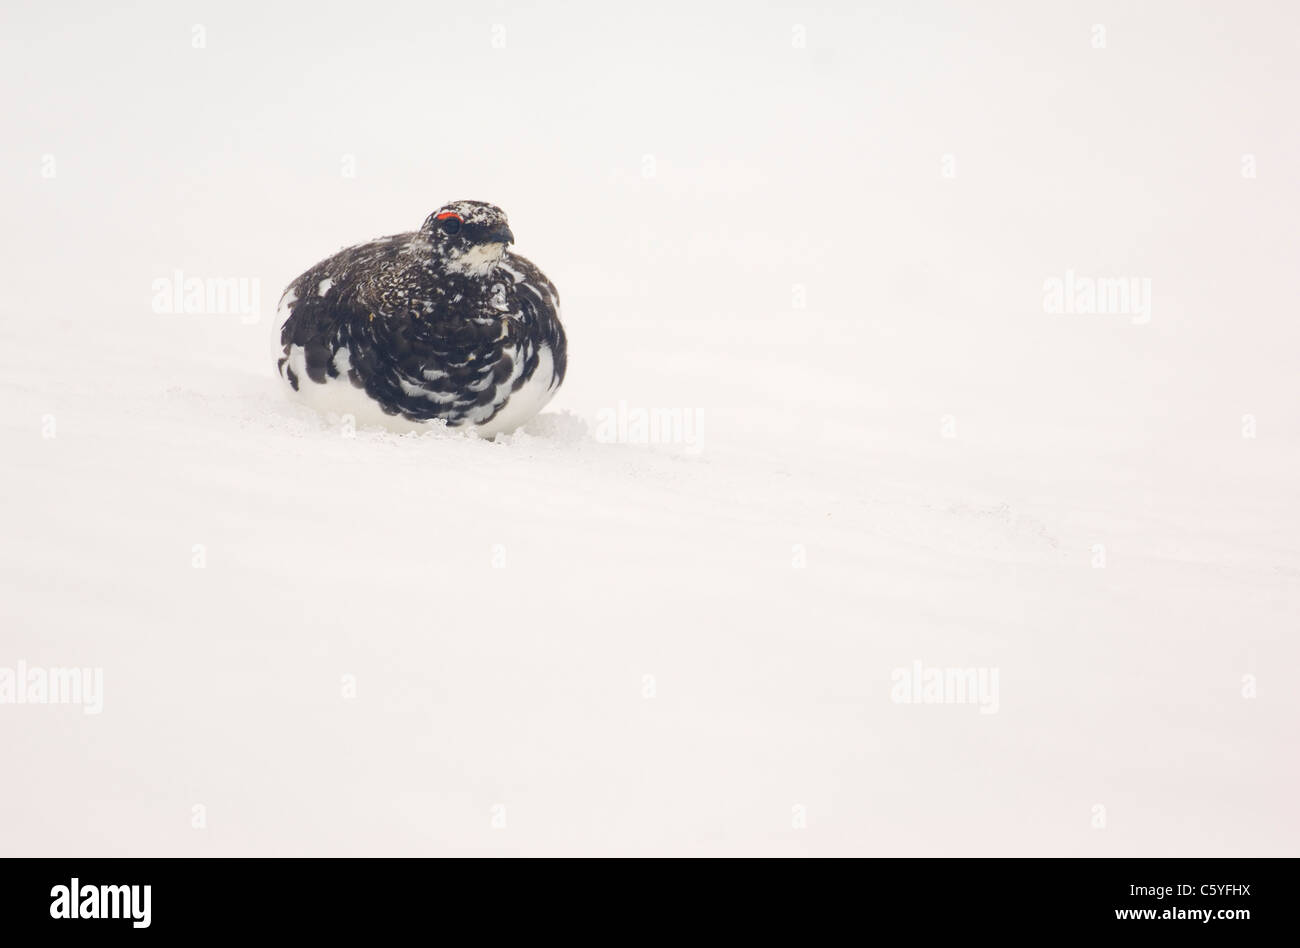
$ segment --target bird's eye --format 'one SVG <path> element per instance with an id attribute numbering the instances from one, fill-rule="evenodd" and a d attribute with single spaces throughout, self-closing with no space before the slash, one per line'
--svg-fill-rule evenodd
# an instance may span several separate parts
<path id="1" fill-rule="evenodd" d="M 460 231 L 463 222 L 461 216 L 454 212 L 444 212 L 437 215 L 437 219 L 440 223 L 444 232 L 450 235 L 455 235 Z"/>

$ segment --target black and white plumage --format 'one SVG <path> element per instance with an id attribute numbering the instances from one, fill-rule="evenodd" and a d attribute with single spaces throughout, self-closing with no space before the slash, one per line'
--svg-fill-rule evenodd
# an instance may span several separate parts
<path id="1" fill-rule="evenodd" d="M 352 415 L 358 424 L 378 424 L 399 431 L 419 430 L 436 421 L 489 436 L 514 430 L 539 412 L 560 386 L 566 369 L 566 338 L 559 320 L 559 296 L 553 284 L 529 261 L 507 250 L 513 239 L 505 214 L 492 204 L 456 200 L 430 215 L 418 231 L 385 237 L 338 252 L 291 282 L 280 302 L 282 356 L 278 371 L 300 398 L 322 412 Z"/>

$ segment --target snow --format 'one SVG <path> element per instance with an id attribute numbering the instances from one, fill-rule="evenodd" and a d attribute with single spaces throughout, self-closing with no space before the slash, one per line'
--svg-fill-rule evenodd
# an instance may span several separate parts
<path id="1" fill-rule="evenodd" d="M 245 3 L 211 16 L 203 50 L 160 9 L 119 14 L 7 11 L 0 65 L 16 109 L 4 158 L 6 292 L 0 302 L 1 666 L 102 668 L 102 713 L 67 705 L 0 705 L 0 747 L 7 773 L 0 832 L 6 855 L 429 854 L 1295 855 L 1300 430 L 1294 280 L 1298 149 L 1294 10 L 1210 20 L 1175 3 L 1065 11 L 924 5 L 899 9 L 509 9 L 489 23 L 437 10 L 269 13 Z M 570 342 L 568 379 L 540 417 L 495 443 L 442 430 L 403 435 L 344 425 L 290 402 L 274 372 L 272 300 L 293 277 L 340 246 L 407 229 L 456 198 L 487 199 L 507 210 L 518 244 L 558 285 Z M 260 313 L 154 313 L 152 281 L 175 272 L 260 279 Z M 1150 280 L 1149 316 L 1049 310 L 1044 294 L 1079 278 Z M 929 703 L 893 699 L 916 664 L 997 684 L 995 703 Z M 68 78 L 39 69 L 52 58 L 77 64 Z M 1091 47 L 1093 22 L 1106 22 L 1107 47 Z"/>

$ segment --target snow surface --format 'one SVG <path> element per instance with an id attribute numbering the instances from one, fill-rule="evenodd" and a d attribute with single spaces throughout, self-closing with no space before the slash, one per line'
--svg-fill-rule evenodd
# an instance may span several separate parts
<path id="1" fill-rule="evenodd" d="M 0 663 L 103 668 L 103 707 L 0 705 L 0 854 L 446 854 L 1297 855 L 1298 400 L 1296 14 L 1290 5 L 1093 4 L 794 6 L 511 8 L 480 15 L 441 3 L 365 12 L 222 5 L 195 49 L 188 17 L 158 3 L 123 12 L 8 7 L 3 11 L 5 275 L 0 307 L 0 512 Z M 290 279 L 340 246 L 407 229 L 452 198 L 488 199 L 508 210 L 520 251 L 557 282 L 570 341 L 569 378 L 545 414 L 497 443 L 441 432 L 405 436 L 350 428 L 286 401 L 270 355 L 276 299 Z M 1045 313 L 1044 286 L 1067 274 L 1152 280 L 1152 317 Z M 895 703 L 891 675 L 919 660 L 928 667 L 997 669 L 997 709 Z M 259 314 L 155 312 L 176 274 L 259 280 Z M 680 413 L 666 443 L 633 443 L 649 410 Z"/>

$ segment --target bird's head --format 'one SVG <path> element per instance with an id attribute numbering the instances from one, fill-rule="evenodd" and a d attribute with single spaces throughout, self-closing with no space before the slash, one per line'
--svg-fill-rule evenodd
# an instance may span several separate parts
<path id="1" fill-rule="evenodd" d="M 485 202 L 463 200 L 448 203 L 431 214 L 423 224 L 422 229 L 452 271 L 481 274 L 490 270 L 504 255 L 508 244 L 514 241 L 505 213 L 499 208 Z"/>

